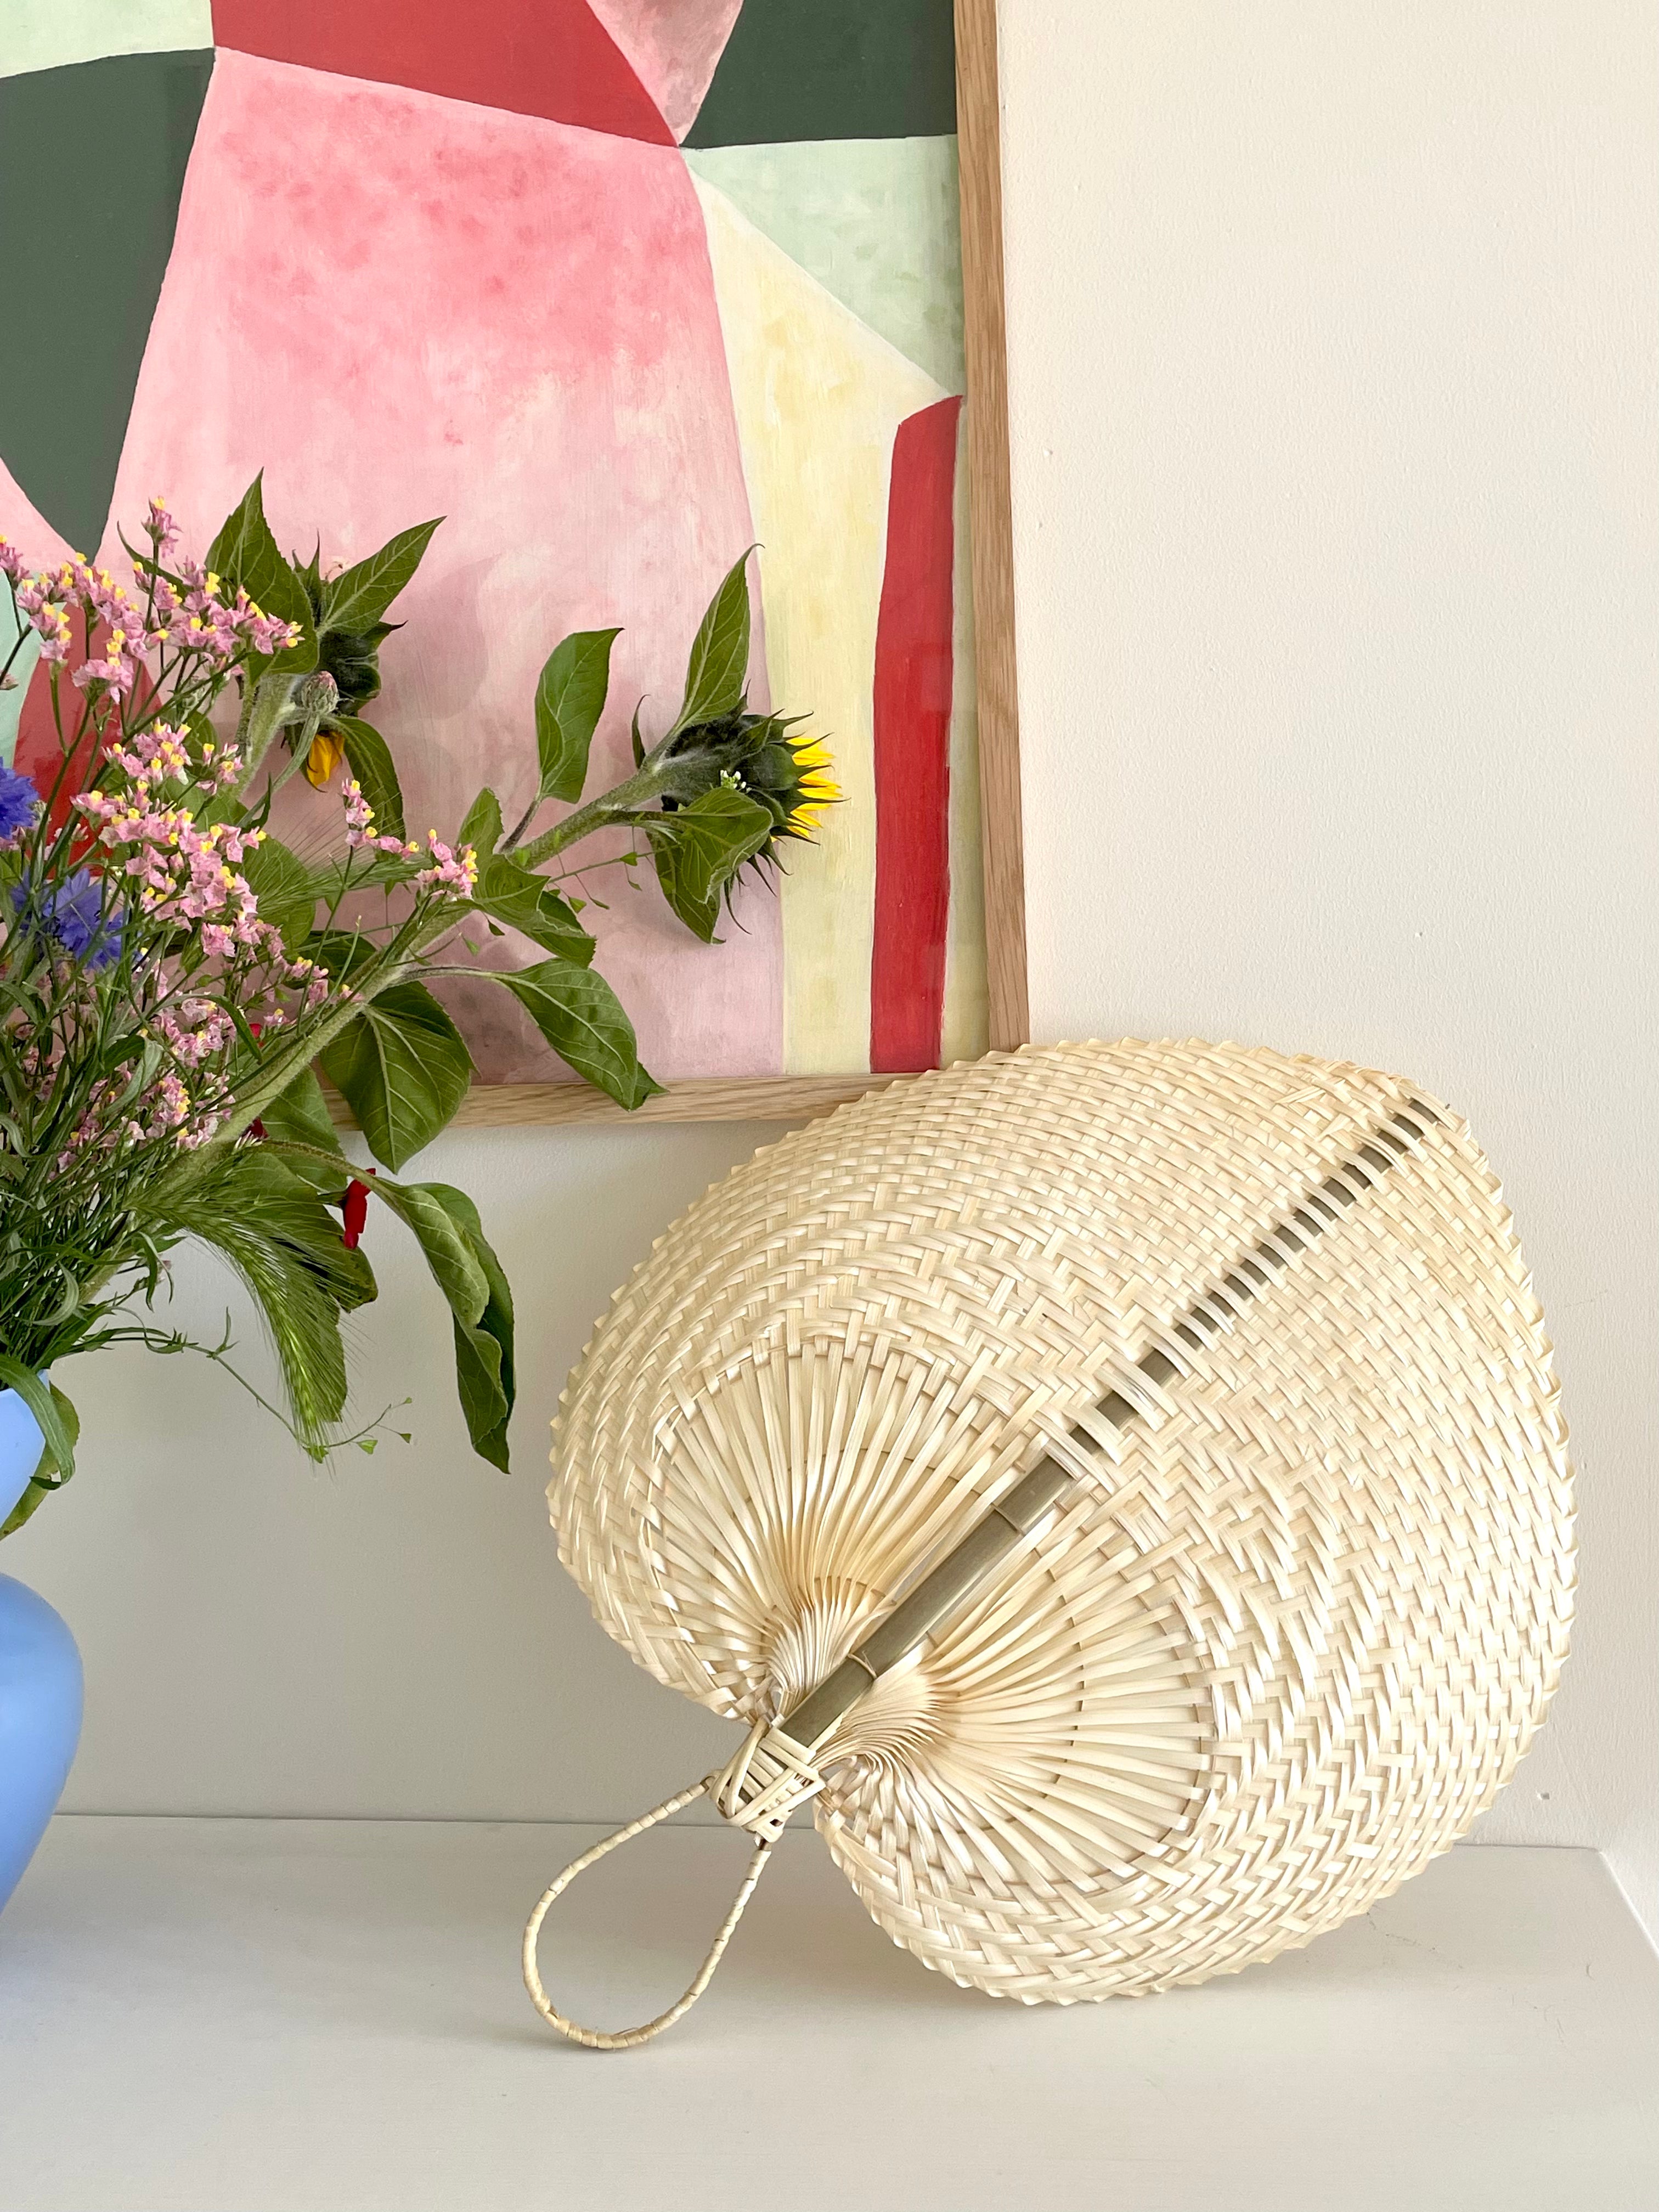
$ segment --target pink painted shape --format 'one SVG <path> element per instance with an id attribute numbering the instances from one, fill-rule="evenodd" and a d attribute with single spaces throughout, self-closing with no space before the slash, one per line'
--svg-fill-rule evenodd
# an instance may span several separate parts
<path id="1" fill-rule="evenodd" d="M 601 21 L 660 110 L 677 142 L 684 138 L 694 122 L 742 5 L 742 0 L 589 0 L 593 14 Z"/>
<path id="2" fill-rule="evenodd" d="M 207 96 L 183 193 L 176 241 L 137 386 L 112 513 L 136 518 L 151 491 L 166 493 L 191 542 L 201 546 L 262 465 L 271 523 L 284 546 L 356 558 L 408 523 L 447 514 L 422 571 L 393 612 L 410 625 L 386 647 L 386 690 L 372 715 L 398 742 L 411 831 L 455 825 L 481 783 L 492 783 L 511 822 L 534 790 L 532 692 L 542 659 L 567 630 L 625 621 L 593 766 L 608 781 L 627 772 L 628 715 L 647 693 L 646 727 L 661 727 L 678 701 L 686 653 L 707 598 L 751 530 L 700 208 L 678 150 L 222 52 Z M 782 968 L 776 899 L 751 894 L 720 948 L 703 948 L 675 923 L 652 881 L 631 892 L 617 872 L 599 878 L 599 963 L 635 1019 L 646 1061 L 659 1076 L 769 1073 L 781 1066 Z M 481 1067 L 491 1081 L 553 1079 L 563 1071 L 531 1028 L 487 986 L 465 985 L 477 995 Z M 315 845 L 337 834 L 337 801 L 296 786 L 286 835 Z"/>
<path id="3" fill-rule="evenodd" d="M 19 550 L 27 567 L 36 570 L 64 560 L 73 550 L 41 515 L 0 459 L 0 535 L 8 538 Z"/>

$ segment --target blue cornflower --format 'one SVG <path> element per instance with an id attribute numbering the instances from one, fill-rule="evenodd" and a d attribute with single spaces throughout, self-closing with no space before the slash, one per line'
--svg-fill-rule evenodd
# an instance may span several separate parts
<path id="1" fill-rule="evenodd" d="M 0 838 L 8 838 L 33 823 L 41 804 L 39 793 L 31 780 L 0 763 Z"/>
<path id="2" fill-rule="evenodd" d="M 89 972 L 98 972 L 121 957 L 125 918 L 118 908 L 105 915 L 100 884 L 84 867 L 75 872 L 64 884 L 41 889 L 26 883 L 15 886 L 12 902 L 24 929 L 33 935 L 51 939 L 72 957 L 80 961 Z"/>

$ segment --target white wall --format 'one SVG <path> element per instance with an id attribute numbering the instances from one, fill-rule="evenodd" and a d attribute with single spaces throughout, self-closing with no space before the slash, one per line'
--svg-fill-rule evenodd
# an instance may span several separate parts
<path id="1" fill-rule="evenodd" d="M 1659 1304 L 1659 1152 L 1650 1106 L 1659 866 L 1659 608 L 1653 526 L 1659 474 L 1659 27 L 1633 0 L 1004 0 L 1009 262 L 1035 1033 L 1228 1034 L 1412 1071 L 1469 1112 L 1505 1176 L 1556 1334 L 1581 1474 L 1583 1589 L 1576 1654 L 1549 1729 L 1486 1829 L 1492 1837 L 1599 1844 L 1659 1927 L 1659 1539 L 1653 1425 Z M 412 1390 L 417 1443 L 311 1473 L 221 1376 L 132 1357 L 87 1371 L 82 1474 L 0 1558 L 61 1605 L 87 1652 L 91 1713 L 70 1803 L 118 1809 L 584 1816 L 629 1814 L 708 1765 L 721 1728 L 647 1680 L 599 1632 L 558 1569 L 540 1495 L 546 1420 L 594 1313 L 674 1212 L 769 1132 L 715 1127 L 453 1136 L 421 1164 L 474 1190 L 520 1290 L 525 1388 L 512 1479 L 471 1461 L 450 1400 L 447 1327 L 378 1229 L 384 1300 L 360 1326 L 366 1408 Z M 180 1305 L 208 1314 L 206 1271 L 187 1270 Z"/>
<path id="2" fill-rule="evenodd" d="M 1006 5 L 1006 191 L 1028 866 L 1035 1032 L 1227 1035 L 1411 1072 L 1468 1113 L 1504 1177 L 1556 1340 L 1579 1474 L 1582 1592 L 1574 1656 L 1548 1728 L 1484 1830 L 1494 1839 L 1601 1844 L 1650 1925 L 1659 1929 L 1659 1476 L 1654 1423 L 1659 1345 L 1659 617 L 1655 529 L 1659 481 L 1659 9 L 1639 0 L 1014 0 Z"/>

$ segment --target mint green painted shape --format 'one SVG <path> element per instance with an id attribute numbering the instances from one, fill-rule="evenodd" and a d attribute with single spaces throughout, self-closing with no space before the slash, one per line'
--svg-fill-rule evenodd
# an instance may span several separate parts
<path id="1" fill-rule="evenodd" d="M 964 390 L 957 139 L 951 137 L 796 142 L 684 149 L 689 168 L 726 195 L 748 220 L 865 323 L 951 393 Z"/>
<path id="2" fill-rule="evenodd" d="M 211 0 L 0 0 L 0 76 L 14 76 L 112 56 L 207 48 L 213 45 Z"/>
<path id="3" fill-rule="evenodd" d="M 3 687 L 0 685 L 0 763 L 9 768 L 14 764 L 21 715 L 29 682 L 40 658 L 40 638 L 18 617 L 9 591 L 0 582 L 0 667 L 5 667 L 15 647 L 20 629 L 26 631 L 25 640 L 15 659 L 11 659 Z"/>

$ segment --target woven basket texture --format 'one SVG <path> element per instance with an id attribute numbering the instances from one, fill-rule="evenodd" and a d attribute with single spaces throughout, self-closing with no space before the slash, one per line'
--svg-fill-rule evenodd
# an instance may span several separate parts
<path id="1" fill-rule="evenodd" d="M 1573 1577 L 1571 1471 L 1542 1321 L 1496 1180 L 1461 1120 L 1437 1103 L 1421 1145 L 1282 1269 L 1197 1353 L 1171 1334 L 1182 1311 L 1218 1284 L 1421 1090 L 1384 1073 L 1233 1046 L 1129 1042 L 1026 1048 L 878 1091 L 763 1150 L 686 1212 L 613 1300 L 563 1396 L 549 1494 L 562 1557 L 605 1626 L 659 1681 L 747 1723 L 787 1711 L 1046 1450 L 1079 1480 L 1000 1580 L 855 1705 L 819 1755 L 818 1829 L 876 1922 L 932 1968 L 1000 1996 L 1059 2002 L 1153 1990 L 1260 1961 L 1362 1911 L 1462 1836 L 1509 1776 L 1542 1716 L 1566 1650 Z M 1114 1388 L 1145 1415 L 1127 1431 L 1088 1417 Z M 1157 1389 L 1134 1366 L 1156 1346 L 1183 1371 Z"/>

